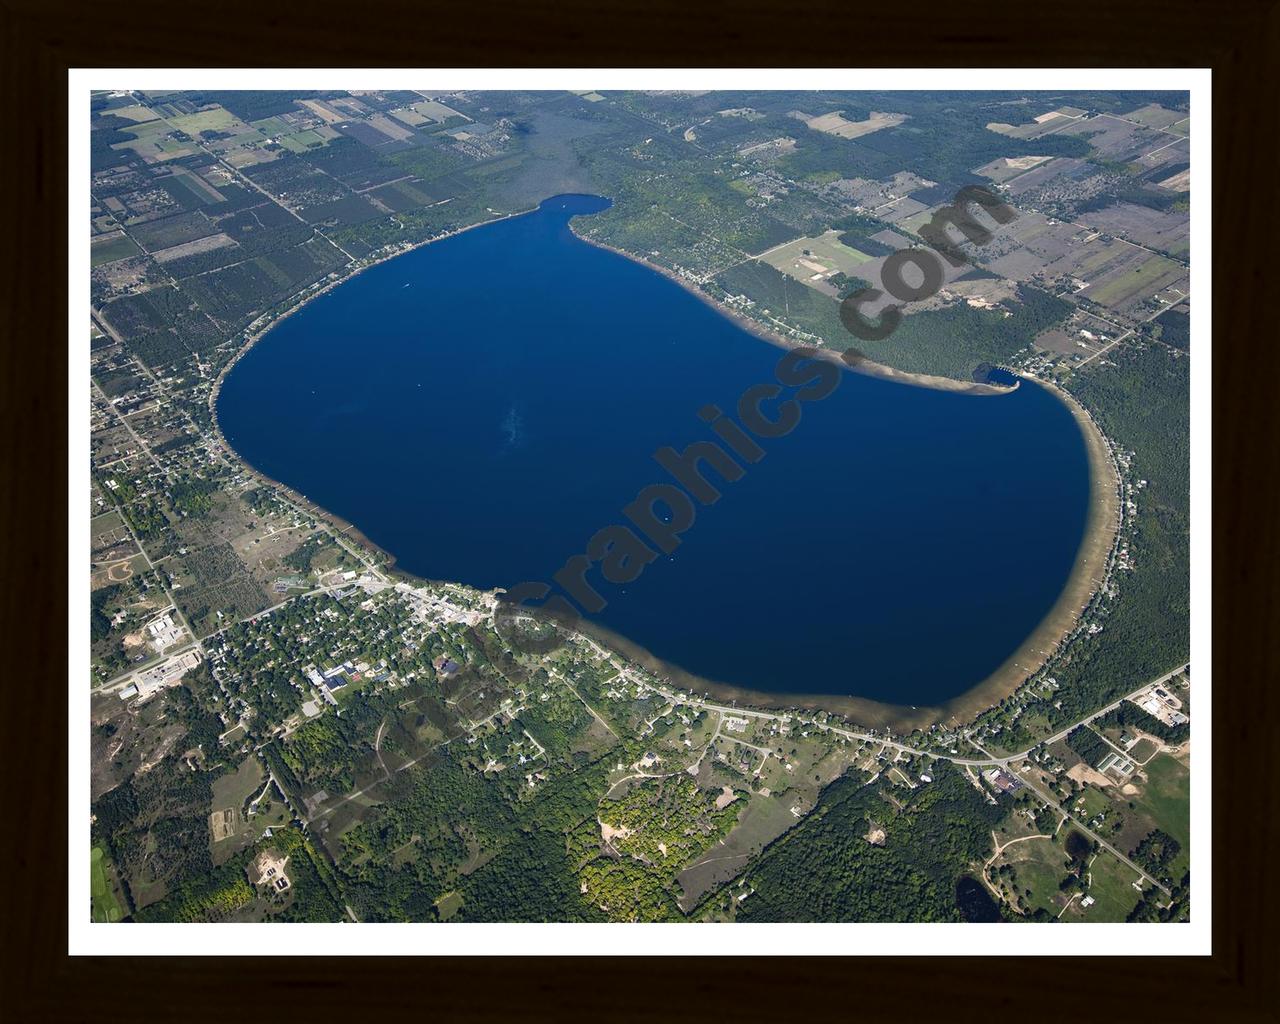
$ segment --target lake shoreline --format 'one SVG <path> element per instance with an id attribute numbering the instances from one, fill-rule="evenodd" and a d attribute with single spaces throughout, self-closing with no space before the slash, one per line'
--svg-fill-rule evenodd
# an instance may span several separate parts
<path id="1" fill-rule="evenodd" d="M 824 346 L 789 338 L 754 319 L 712 298 L 691 282 L 672 271 L 643 257 L 581 234 L 570 223 L 569 228 L 579 240 L 637 263 L 667 278 L 756 337 L 774 346 L 788 351 L 797 348 L 814 348 L 817 354 L 853 372 L 906 385 L 964 394 L 989 396 L 1007 394 L 1017 389 L 1017 383 L 1008 386 L 905 371 L 877 363 L 864 357 L 852 363 L 846 362 L 841 352 Z"/>
<path id="2" fill-rule="evenodd" d="M 265 323 L 260 323 L 266 312 L 250 323 L 241 346 L 220 370 L 210 390 L 208 405 L 214 437 L 226 455 L 232 457 L 255 477 L 282 493 L 286 500 L 327 527 L 339 536 L 345 536 L 380 559 L 383 572 L 394 571 L 408 579 L 426 582 L 448 582 L 426 580 L 396 569 L 396 556 L 370 539 L 354 524 L 313 502 L 304 495 L 254 466 L 231 445 L 224 434 L 218 417 L 217 404 L 224 381 L 243 357 L 275 327 L 330 291 L 371 269 L 426 246 L 490 224 L 536 212 L 538 206 L 531 209 L 501 215 L 414 243 L 365 263 L 345 268 L 348 272 L 312 291 L 305 291 L 294 297 L 290 304 Z"/>
<path id="3" fill-rule="evenodd" d="M 956 698 L 935 707 L 907 707 L 859 697 L 824 694 L 768 693 L 703 679 L 658 658 L 627 639 L 592 622 L 579 631 L 610 646 L 625 657 L 672 680 L 678 686 L 727 701 L 770 710 L 825 710 L 869 727 L 907 731 L 945 722 L 970 720 L 1016 690 L 1066 640 L 1100 584 L 1098 574 L 1114 544 L 1118 513 L 1118 480 L 1105 438 L 1087 412 L 1069 395 L 1054 385 L 1036 379 L 1069 408 L 1085 440 L 1090 470 L 1089 516 L 1075 564 L 1055 604 L 1034 631 L 994 673 Z M 412 583 L 440 583 L 397 568 L 394 554 L 376 544 L 352 524 L 251 465 L 226 441 L 217 414 L 217 401 L 227 375 L 272 328 L 326 293 L 367 270 L 432 243 L 490 224 L 537 211 L 540 207 L 495 217 L 412 244 L 364 264 L 314 290 L 296 297 L 291 305 L 262 325 L 257 319 L 247 330 L 244 343 L 218 374 L 208 400 L 216 440 L 236 462 L 310 516 L 378 558 L 383 570 Z M 906 385 L 974 395 L 1009 394 L 1020 385 L 1004 386 L 900 371 L 867 360 L 850 367 L 838 352 L 786 337 L 714 299 L 676 273 L 613 246 L 583 236 L 567 225 L 576 239 L 611 252 L 665 276 L 756 337 L 783 350 L 814 347 L 818 354 L 853 372 Z M 492 592 L 457 583 L 479 594 Z"/>
<path id="4" fill-rule="evenodd" d="M 865 727 L 904 732 L 936 726 L 965 724 L 1015 692 L 1067 642 L 1104 578 L 1119 532 L 1120 482 L 1105 437 L 1086 410 L 1067 392 L 1045 381 L 1030 377 L 1067 406 L 1084 437 L 1089 464 L 1090 489 L 1088 518 L 1073 566 L 1055 603 L 1028 636 L 993 673 L 953 699 L 934 706 L 907 706 L 860 697 L 835 694 L 770 693 L 704 678 L 664 660 L 629 639 L 595 622 L 583 621 L 580 631 L 657 675 L 664 676 L 683 689 L 705 697 L 765 711 L 802 710 L 808 712 L 824 711 L 845 717 Z"/>
<path id="5" fill-rule="evenodd" d="M 957 697 L 936 706 L 906 706 L 853 696 L 822 694 L 774 694 L 707 679 L 664 661 L 619 634 L 593 623 L 590 630 L 651 671 L 670 676 L 686 687 L 719 698 L 769 710 L 788 708 L 827 711 L 855 719 L 869 726 L 906 730 L 967 722 L 1012 694 L 1056 653 L 1070 636 L 1100 586 L 1119 531 L 1119 478 L 1104 433 L 1074 397 L 1053 383 L 1021 374 L 1043 387 L 1069 410 L 1084 439 L 1089 465 L 1089 514 L 1074 564 L 1055 603 L 1038 625 L 993 673 Z M 1002 386 L 902 371 L 866 360 L 850 367 L 836 351 L 817 347 L 817 353 L 855 372 L 907 385 L 975 395 L 1011 394 L 1020 384 Z M 809 346 L 770 330 L 757 321 L 719 303 L 681 276 L 648 260 L 573 231 L 580 240 L 639 263 L 668 278 L 762 340 L 786 350 Z"/>

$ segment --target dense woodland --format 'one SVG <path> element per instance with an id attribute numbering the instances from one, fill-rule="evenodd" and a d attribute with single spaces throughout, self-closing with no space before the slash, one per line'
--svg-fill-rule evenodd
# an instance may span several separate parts
<path id="1" fill-rule="evenodd" d="M 717 769 L 744 798 L 716 810 L 714 793 L 681 771 L 610 790 L 610 772 L 643 756 L 639 730 L 661 707 L 620 699 L 596 667 L 577 674 L 578 689 L 618 727 L 616 735 L 522 655 L 556 651 L 555 635 L 523 640 L 475 627 L 420 629 L 402 605 L 301 597 L 259 622 L 209 603 L 207 592 L 242 568 L 222 537 L 187 556 L 174 522 L 201 523 L 229 481 L 206 468 L 148 494 L 123 472 L 101 469 L 94 477 L 151 556 L 192 570 L 178 607 L 206 635 L 222 610 L 216 679 L 206 663 L 153 705 L 161 754 L 94 802 L 92 836 L 114 864 L 133 921 L 437 921 L 666 921 L 728 914 L 744 921 L 958 921 L 957 888 L 991 852 L 991 831 L 1007 822 L 1015 801 L 988 792 L 945 759 L 931 762 L 932 782 L 897 786 L 852 770 L 822 791 L 817 808 L 754 854 L 737 880 L 713 886 L 696 907 L 681 909 L 676 874 L 727 836 L 748 806 L 754 781 L 728 764 Z M 711 298 L 745 295 L 837 349 L 854 341 L 840 321 L 839 302 L 745 255 L 828 228 L 873 257 L 891 249 L 869 237 L 893 226 L 832 199 L 821 186 L 852 177 L 887 178 L 906 170 L 937 184 L 913 194 L 926 205 L 947 200 L 988 160 L 1029 155 L 1087 157 L 1107 178 L 1092 198 L 1052 209 L 1069 216 L 1119 201 L 1170 209 L 1182 201 L 1092 157 L 1088 140 L 1062 133 L 1027 142 L 985 130 L 987 122 L 1034 115 L 1021 94 L 899 93 L 848 97 L 811 93 L 621 96 L 607 109 L 575 95 L 478 94 L 453 100 L 466 112 L 377 149 L 344 132 L 328 143 L 253 164 L 209 193 L 183 183 L 218 163 L 207 151 L 166 161 L 163 174 L 113 147 L 135 140 L 135 123 L 109 112 L 133 99 L 95 101 L 92 169 L 95 201 L 151 204 L 164 213 L 129 217 L 119 251 L 153 252 L 224 233 L 234 244 L 157 261 L 133 254 L 136 279 L 120 288 L 96 271 L 92 298 L 139 372 L 115 368 L 94 377 L 109 401 L 129 395 L 150 371 L 192 386 L 172 398 L 199 428 L 209 427 L 208 397 L 193 389 L 232 356 L 250 322 L 384 246 L 416 243 L 533 205 L 555 192 L 591 189 L 614 200 L 610 210 L 575 224 L 576 231 L 672 267 L 694 268 Z M 1038 708 L 1053 726 L 1068 724 L 1187 659 L 1189 648 L 1189 319 L 1174 309 L 1065 383 L 1122 451 L 1133 453 L 1131 476 L 1143 483 L 1130 542 L 1135 567 L 1101 605 L 1103 631 L 1080 638 L 1053 667 L 1058 687 Z M 970 379 L 976 367 L 1006 363 L 1075 308 L 1065 299 L 1024 283 L 1000 310 L 958 304 L 909 315 L 887 340 L 859 344 L 866 358 L 910 371 Z M 252 760 L 276 780 L 293 819 L 215 864 L 209 837 L 215 785 Z M 365 679 L 341 693 L 341 706 L 304 721 L 302 667 L 365 657 L 399 682 L 395 690 Z M 150 575 L 94 592 L 90 639 L 110 672 L 127 666 L 112 638 L 140 623 L 108 612 L 158 579 Z M 319 92 L 231 91 L 169 99 L 188 112 L 215 101 L 246 122 L 281 116 Z M 823 113 L 837 103 L 850 120 L 881 110 L 909 114 L 905 129 L 843 139 L 808 128 L 792 111 Z M 1097 730 L 1132 726 L 1171 744 L 1186 741 L 1189 726 L 1169 727 L 1125 703 L 1094 722 Z M 249 865 L 265 849 L 289 857 L 290 894 L 256 892 Z M 1044 97 L 1096 111 L 1123 111 L 1170 96 L 1136 92 Z M 1177 840 L 1155 828 L 1131 853 L 1160 878 L 1181 851 Z M 503 125 L 501 151 L 477 155 L 446 133 L 466 120 Z M 1173 907 L 1145 892 L 1131 920 L 1176 919 L 1185 908 L 1190 878 L 1173 881 Z M 284 568 L 306 575 L 334 551 L 316 538 L 283 557 Z M 1111 748 L 1087 725 L 1070 733 L 1067 745 L 1092 766 Z M 497 694 L 555 692 L 480 727 Z M 741 149 L 785 137 L 796 144 L 763 164 L 745 163 Z M 787 178 L 792 186 L 758 201 L 747 178 Z M 382 113 L 422 99 L 409 93 L 364 97 Z M 373 795 L 316 813 L 316 793 L 340 799 L 366 788 Z M 1041 832 L 1056 827 L 1055 815 L 1037 801 L 1028 814 Z M 445 683 L 431 666 L 444 656 L 462 671 Z M 166 456 L 190 442 L 186 433 L 154 448 Z M 1016 725 L 1004 740 L 1030 746 L 1035 738 Z M 254 509 L 270 501 L 266 487 L 243 494 Z M 697 122 L 696 147 L 674 126 Z M 1074 878 L 1083 870 L 1084 848 L 1071 853 Z M 845 293 L 861 283 L 845 275 L 833 282 Z M 262 193 L 291 197 L 289 210 Z"/>
<path id="2" fill-rule="evenodd" d="M 968 381 L 978 365 L 1006 363 L 1043 331 L 1061 321 L 1071 311 L 1070 303 L 1028 285 L 1018 291 L 1019 302 L 1007 317 L 1002 310 L 977 309 L 961 303 L 938 310 L 923 311 L 907 316 L 890 336 L 882 340 L 862 342 L 852 336 L 840 321 L 840 302 L 806 286 L 762 262 L 744 263 L 719 276 L 708 289 L 715 295 L 751 295 L 759 308 L 786 311 L 788 321 L 823 339 L 837 352 L 856 347 L 869 360 L 912 372 L 941 375 Z"/>
<path id="3" fill-rule="evenodd" d="M 1147 483 L 1138 496 L 1139 509 L 1131 546 L 1136 567 L 1119 581 L 1119 595 L 1106 616 L 1101 634 L 1079 638 L 1055 673 L 1060 685 L 1058 704 L 1049 713 L 1052 722 L 1068 722 L 1181 664 L 1190 657 L 1190 357 L 1161 345 L 1126 347 L 1113 355 L 1116 365 L 1076 374 L 1068 385 L 1115 443 L 1133 452 L 1132 476 Z"/>
<path id="4" fill-rule="evenodd" d="M 740 905 L 739 921 L 959 921 L 955 884 L 969 863 L 990 852 L 990 831 L 1009 811 L 1005 799 L 990 805 L 959 768 L 940 762 L 935 767 L 934 781 L 903 794 L 899 789 L 889 793 L 883 784 L 864 785 L 849 775 L 829 787 L 813 815 L 765 851 L 746 876 L 753 893 Z M 883 846 L 871 843 L 867 838 L 874 822 L 885 830 Z"/>

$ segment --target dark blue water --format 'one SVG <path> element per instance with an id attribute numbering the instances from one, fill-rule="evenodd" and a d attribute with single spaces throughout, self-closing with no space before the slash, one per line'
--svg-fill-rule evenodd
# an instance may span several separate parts
<path id="1" fill-rule="evenodd" d="M 359 527 L 410 573 L 488 588 L 551 577 L 600 528 L 625 521 L 620 511 L 646 485 L 671 479 L 652 457 L 655 449 L 713 437 L 696 412 L 710 402 L 732 411 L 745 388 L 772 381 L 780 353 L 655 271 L 573 238 L 567 219 L 608 205 L 592 197 L 561 195 L 529 215 L 502 221 L 414 251 L 359 275 L 276 326 L 227 376 L 217 408 L 227 439 L 249 463 Z M 1083 537 L 1089 484 L 1084 440 L 1069 413 L 1049 392 L 1027 382 L 1009 396 L 979 397 L 905 386 L 843 372 L 834 395 L 803 407 L 803 420 L 788 437 L 760 442 L 769 454 L 737 482 L 720 484 L 723 500 L 701 509 L 673 556 L 663 556 L 625 587 L 594 580 L 608 607 L 593 618 L 661 658 L 708 679 L 769 692 L 847 694 L 912 705 L 940 704 L 982 680 L 1018 647 L 1055 603 Z"/>

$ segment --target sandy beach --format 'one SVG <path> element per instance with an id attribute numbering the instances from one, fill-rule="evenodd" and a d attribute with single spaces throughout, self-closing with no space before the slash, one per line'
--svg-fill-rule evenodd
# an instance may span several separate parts
<path id="1" fill-rule="evenodd" d="M 749 333 L 777 347 L 788 350 L 805 347 L 815 348 L 818 354 L 853 372 L 912 386 L 976 395 L 1003 395 L 1017 388 L 1016 384 L 1008 386 L 971 381 L 963 381 L 948 377 L 902 371 L 862 357 L 853 362 L 847 362 L 839 351 L 786 337 L 754 319 L 713 299 L 687 279 L 642 257 L 583 235 L 576 231 L 570 222 L 570 228 L 579 240 L 641 264 L 675 283 L 722 315 L 732 320 Z"/>
<path id="2" fill-rule="evenodd" d="M 856 697 L 835 695 L 775 694 L 744 689 L 698 677 L 665 662 L 630 641 L 595 624 L 584 624 L 583 631 L 648 669 L 671 679 L 675 685 L 722 700 L 766 709 L 795 708 L 827 710 L 867 727 L 907 731 L 939 723 L 968 721 L 1013 692 L 1044 663 L 1070 633 L 1102 581 L 1118 527 L 1119 481 L 1105 440 L 1090 416 L 1071 396 L 1055 385 L 1036 379 L 1069 408 L 1084 438 L 1090 467 L 1089 519 L 1073 568 L 1058 600 L 1034 631 L 1002 665 L 981 683 L 945 704 L 934 707 L 906 707 Z M 251 473 L 340 534 L 387 560 L 386 568 L 392 568 L 395 556 L 374 544 L 354 526 L 249 465 L 226 441 L 218 421 L 216 406 L 223 380 L 240 359 L 276 325 L 315 299 L 367 269 L 418 248 L 491 223 L 532 211 L 521 211 L 472 225 L 410 246 L 359 267 L 299 299 L 265 325 L 251 327 L 243 345 L 218 373 L 208 403 L 219 444 Z M 817 353 L 852 371 L 912 386 L 987 396 L 1007 394 L 1019 385 L 1002 386 L 900 371 L 864 359 L 850 367 L 838 352 L 818 347 Z M 580 240 L 635 261 L 668 278 L 760 339 L 783 349 L 814 347 L 787 337 L 714 300 L 674 272 L 614 247 L 575 233 Z M 396 575 L 411 580 L 416 578 L 397 569 Z"/>
<path id="3" fill-rule="evenodd" d="M 1055 604 L 1023 643 L 985 680 L 943 705 L 914 707 L 891 704 L 857 697 L 825 694 L 776 694 L 746 689 L 696 676 L 662 660 L 632 642 L 596 624 L 586 624 L 584 630 L 651 671 L 669 677 L 676 685 L 715 699 L 767 710 L 798 708 L 833 712 L 864 726 L 904 732 L 937 724 L 967 722 L 1014 692 L 1031 675 L 1040 668 L 1070 634 L 1104 578 L 1108 559 L 1116 540 L 1119 521 L 1119 479 L 1103 436 L 1088 414 L 1069 394 L 1052 384 L 1037 380 L 1068 406 L 1084 438 L 1089 463 L 1090 481 L 1089 513 L 1084 535 L 1069 576 Z"/>
<path id="4" fill-rule="evenodd" d="M 536 207 L 499 216 L 412 244 L 364 264 L 352 268 L 340 277 L 313 291 L 297 296 L 291 304 L 265 324 L 260 324 L 261 315 L 250 325 L 242 345 L 220 370 L 211 387 L 208 403 L 214 435 L 222 450 L 262 482 L 278 490 L 286 499 L 329 527 L 334 532 L 356 543 L 368 551 L 382 557 L 384 570 L 393 570 L 396 560 L 394 554 L 375 544 L 354 525 L 311 501 L 305 496 L 253 466 L 230 445 L 222 431 L 217 412 L 217 402 L 224 380 L 237 363 L 274 327 L 312 302 L 365 271 L 420 248 L 484 226 L 535 211 Z M 397 570 L 398 574 L 408 579 L 415 578 Z"/>

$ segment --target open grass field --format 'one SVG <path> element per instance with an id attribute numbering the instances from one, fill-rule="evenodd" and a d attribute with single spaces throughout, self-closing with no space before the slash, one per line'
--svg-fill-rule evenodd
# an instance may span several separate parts
<path id="1" fill-rule="evenodd" d="M 157 120 L 158 116 L 154 111 L 139 104 L 130 106 L 114 108 L 110 112 L 113 116 L 123 118 L 136 123 L 152 121 Z"/>
<path id="2" fill-rule="evenodd" d="M 908 118 L 902 114 L 872 111 L 867 119 L 860 121 L 850 121 L 842 116 L 842 110 L 807 119 L 805 123 L 809 128 L 844 139 L 855 139 L 904 122 Z"/>
<path id="3" fill-rule="evenodd" d="M 109 859 L 105 850 L 100 844 L 91 849 L 91 920 L 95 923 L 112 923 L 120 921 L 125 917 L 124 903 Z"/>
<path id="4" fill-rule="evenodd" d="M 275 139 L 280 145 L 293 152 L 300 153 L 324 145 L 326 140 L 313 130 L 306 130 L 280 136 Z"/>
<path id="5" fill-rule="evenodd" d="M 1086 786 L 1079 795 L 1078 802 L 1083 802 L 1083 808 L 1086 818 L 1092 818 L 1096 815 L 1107 812 L 1111 809 L 1111 801 L 1103 792 L 1092 786 Z"/>
<path id="6" fill-rule="evenodd" d="M 768 252 L 761 257 L 762 261 L 794 279 L 812 287 L 819 283 L 825 284 L 827 278 L 838 272 L 857 277 L 857 267 L 872 261 L 872 257 L 840 242 L 837 231 L 828 231 L 818 238 L 802 237 Z"/>
<path id="7" fill-rule="evenodd" d="M 1169 834 L 1181 844 L 1183 850 L 1170 866 L 1170 872 L 1176 880 L 1189 865 L 1190 823 L 1190 769 L 1182 760 L 1170 754 L 1162 753 L 1153 758 L 1142 770 L 1148 778 L 1138 805 L 1148 810 L 1158 827 Z"/>
<path id="8" fill-rule="evenodd" d="M 234 126 L 243 124 L 234 115 L 220 106 L 193 114 L 172 118 L 169 123 L 184 132 L 194 135 L 204 131 L 224 131 Z"/>
<path id="9" fill-rule="evenodd" d="M 1021 895 L 1028 910 L 1042 909 L 1056 917 L 1066 900 L 1060 895 L 1059 884 L 1066 873 L 1064 863 L 1066 856 L 1061 846 L 1046 838 L 1029 840 L 1011 845 L 997 858 L 993 865 L 996 869 L 1005 864 L 1011 865 L 1015 872 L 1015 879 L 1008 894 L 1010 903 L 1016 907 L 1017 898 Z"/>
<path id="10" fill-rule="evenodd" d="M 1152 256 L 1117 272 L 1110 272 L 1101 279 L 1090 284 L 1083 294 L 1087 298 L 1114 309 L 1120 309 L 1149 297 L 1185 278 L 1187 274 L 1186 268 L 1162 256 Z"/>
<path id="11" fill-rule="evenodd" d="M 678 875 L 677 880 L 684 891 L 680 904 L 687 909 L 697 904 L 707 892 L 737 876 L 746 866 L 751 855 L 797 824 L 798 820 L 789 811 L 790 801 L 782 797 L 768 797 L 757 795 L 750 798 L 750 802 L 734 827 L 724 838 Z"/>
<path id="12" fill-rule="evenodd" d="M 97 549 L 114 545 L 128 537 L 128 532 L 118 511 L 113 509 L 92 519 L 90 524 L 91 542 L 91 549 Z"/>
<path id="13" fill-rule="evenodd" d="M 212 784 L 212 805 L 215 810 L 227 806 L 239 807 L 262 786 L 264 775 L 262 766 L 256 757 L 251 756 L 246 758 L 234 773 L 221 776 Z"/>
<path id="14" fill-rule="evenodd" d="M 463 905 L 463 897 L 454 890 L 438 898 L 436 907 L 441 921 L 445 921 L 452 917 Z"/>
<path id="15" fill-rule="evenodd" d="M 233 854 L 249 846 L 266 828 L 286 825 L 290 817 L 287 807 L 273 787 L 257 805 L 253 815 L 246 817 L 245 810 L 247 802 L 262 792 L 266 780 L 263 768 L 257 757 L 249 755 L 234 773 L 222 776 L 213 782 L 210 812 L 210 853 L 215 864 L 225 863 Z"/>
<path id="16" fill-rule="evenodd" d="M 1087 870 L 1090 885 L 1088 893 L 1096 901 L 1088 907 L 1082 907 L 1080 898 L 1073 901 L 1062 917 L 1063 921 L 1072 920 L 1092 922 L 1124 922 L 1139 899 L 1139 893 L 1132 885 L 1138 878 L 1137 873 L 1105 850 L 1101 850 L 1093 858 Z"/>
<path id="17" fill-rule="evenodd" d="M 136 255 L 142 250 L 127 236 L 122 232 L 101 236 L 92 240 L 91 245 L 91 266 L 96 267 L 100 265 Z"/>

